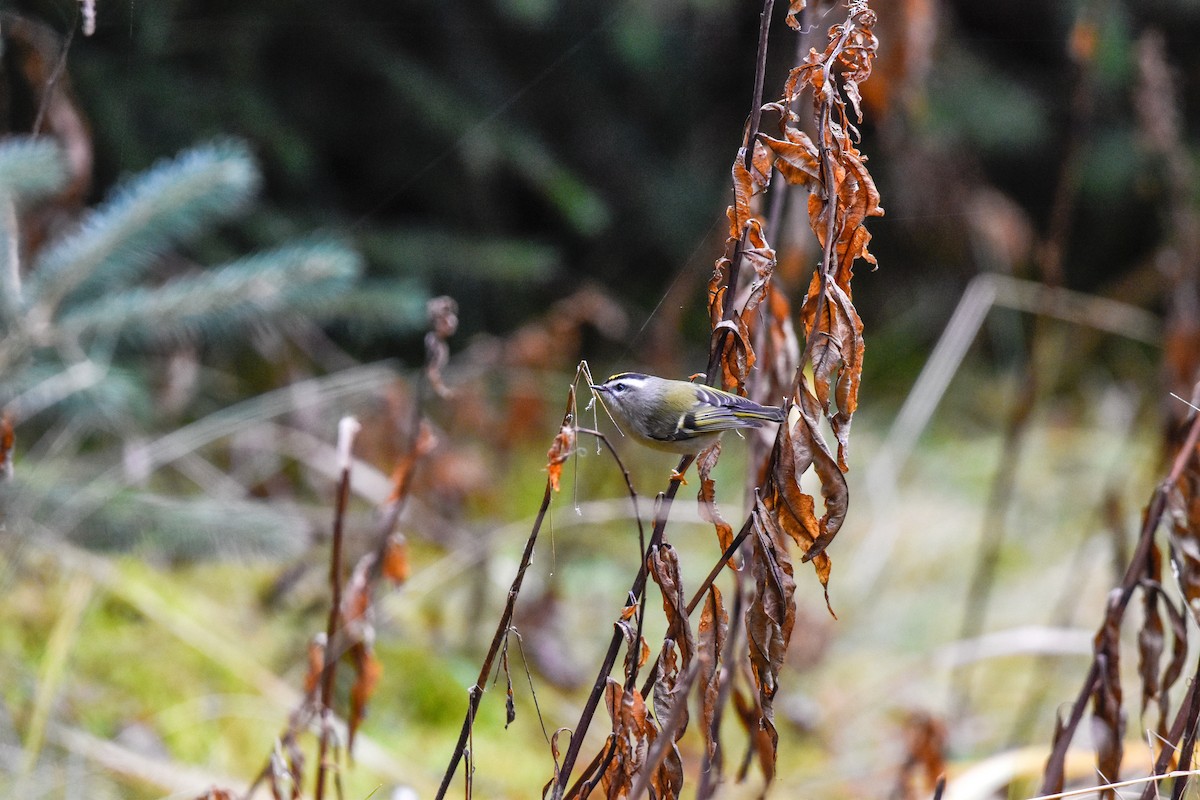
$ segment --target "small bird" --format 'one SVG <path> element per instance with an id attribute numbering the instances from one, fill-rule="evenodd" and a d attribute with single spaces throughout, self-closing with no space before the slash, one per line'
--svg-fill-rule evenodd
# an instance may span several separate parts
<path id="1" fill-rule="evenodd" d="M 601 384 L 589 385 L 621 427 L 637 441 L 654 449 L 686 455 L 694 455 L 711 445 L 727 430 L 761 427 L 764 422 L 782 423 L 785 417 L 783 408 L 761 405 L 743 397 L 711 387 L 682 380 L 672 380 L 635 372 L 614 374 Z"/>

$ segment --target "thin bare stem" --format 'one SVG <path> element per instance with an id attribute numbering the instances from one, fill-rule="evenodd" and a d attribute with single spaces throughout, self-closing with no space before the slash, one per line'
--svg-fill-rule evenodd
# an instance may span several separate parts
<path id="1" fill-rule="evenodd" d="M 774 0 L 765 0 L 760 17 L 760 25 L 751 110 L 743 143 L 743 162 L 748 171 L 753 171 L 754 146 L 756 142 L 761 121 L 763 91 L 765 80 L 767 49 Z M 722 321 L 729 321 L 733 318 L 737 288 L 740 276 L 742 253 L 745 249 L 749 227 L 741 231 L 730 258 L 729 275 L 726 283 L 725 300 L 722 310 Z M 729 332 L 722 327 L 718 332 L 712 345 L 706 375 L 706 384 L 715 385 L 721 356 Z"/>
<path id="2" fill-rule="evenodd" d="M 333 524 L 329 578 L 331 589 L 331 600 L 326 632 L 326 642 L 320 687 L 320 706 L 321 720 L 315 795 L 316 800 L 323 800 L 328 767 L 327 758 L 331 726 L 333 688 L 338 658 L 337 637 L 341 616 L 342 594 L 342 553 L 344 533 L 344 523 L 350 492 L 350 477 L 353 460 L 351 455 L 354 436 L 362 427 L 352 417 L 345 417 L 339 424 L 338 450 L 341 474 Z"/>
<path id="3" fill-rule="evenodd" d="M 751 112 L 744 145 L 745 149 L 744 164 L 748 170 L 753 169 L 753 151 L 761 120 L 763 91 L 764 87 L 767 50 L 774 0 L 764 0 L 764 6 L 760 16 L 760 25 Z"/>

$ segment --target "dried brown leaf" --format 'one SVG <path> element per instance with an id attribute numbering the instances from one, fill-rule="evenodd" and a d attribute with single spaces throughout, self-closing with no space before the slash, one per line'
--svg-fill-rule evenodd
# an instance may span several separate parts
<path id="1" fill-rule="evenodd" d="M 700 699 L 702 722 L 702 731 L 710 759 L 716 754 L 718 732 L 713 729 L 720 682 L 720 660 L 728 633 L 729 617 L 724 607 L 721 592 L 712 584 L 706 597 L 698 627 L 697 648 L 697 657 L 701 659 L 699 680 L 702 688 Z"/>
<path id="2" fill-rule="evenodd" d="M 721 451 L 720 441 L 701 452 L 696 461 L 700 485 L 697 497 L 700 517 L 714 526 L 722 552 L 726 551 L 733 542 L 734 535 L 731 524 L 723 518 L 716 504 L 715 491 L 715 482 L 710 475 L 718 461 Z M 732 557 L 728 562 L 731 568 L 737 568 Z"/>
<path id="3" fill-rule="evenodd" d="M 572 426 L 564 425 L 554 440 L 547 454 L 548 462 L 546 467 L 551 487 L 556 493 L 560 488 L 560 482 L 563 466 L 575 450 L 575 430 Z"/>
<path id="4" fill-rule="evenodd" d="M 637 613 L 640 606 L 636 603 L 631 603 L 623 608 L 621 615 L 616 624 L 626 644 L 626 675 L 632 675 L 648 661 L 650 654 L 650 649 L 644 638 L 638 636 Z"/>
<path id="5" fill-rule="evenodd" d="M 312 696 L 319 686 L 324 666 L 326 643 L 326 636 L 325 632 L 320 632 L 310 640 L 307 649 L 307 661 L 308 667 L 304 681 L 305 693 Z"/>
<path id="6" fill-rule="evenodd" d="M 787 549 L 787 537 L 768 508 L 760 500 L 752 513 L 749 555 L 750 568 L 756 587 L 755 597 L 748 607 L 745 615 L 750 663 L 758 695 L 758 703 L 761 709 L 761 724 L 769 737 L 774 751 L 778 738 L 773 719 L 773 700 L 778 688 L 777 680 L 788 646 L 795 618 L 793 567 Z"/>
<path id="7" fill-rule="evenodd" d="M 801 26 L 796 17 L 806 6 L 806 0 L 789 0 L 789 9 L 785 18 L 787 25 L 794 30 L 801 31 Z"/>
<path id="8" fill-rule="evenodd" d="M 664 643 L 659 665 L 658 677 L 653 688 L 653 699 L 654 715 L 661 729 L 675 723 L 673 738 L 668 742 L 666 752 L 654 771 L 650 782 L 655 791 L 655 797 L 665 798 L 677 798 L 683 784 L 682 758 L 676 743 L 683 735 L 688 722 L 687 696 L 690 685 L 680 679 L 688 663 L 680 664 L 681 647 L 671 638 L 667 638 Z"/>
<path id="9" fill-rule="evenodd" d="M 745 396 L 745 384 L 756 359 L 750 339 L 750 332 L 741 314 L 734 312 L 730 320 L 719 322 L 712 330 L 713 345 L 722 348 L 719 363 L 722 385 L 726 390 Z"/>
<path id="10" fill-rule="evenodd" d="M 774 164 L 789 184 L 805 186 L 811 193 L 823 194 L 824 188 L 819 159 L 818 151 L 808 134 L 788 124 L 783 131 L 784 139 L 776 139 L 766 135 L 761 135 L 762 141 L 776 156 Z"/>
<path id="11" fill-rule="evenodd" d="M 1159 666 L 1165 643 L 1165 630 L 1159 608 L 1159 594 L 1155 588 L 1161 579 L 1161 553 L 1157 545 L 1152 543 L 1150 551 L 1150 561 L 1146 577 L 1153 585 L 1143 584 L 1142 600 L 1143 604 L 1142 626 L 1138 633 L 1138 670 L 1142 690 L 1141 707 L 1143 716 L 1151 700 L 1157 698 L 1159 693 Z"/>
<path id="12" fill-rule="evenodd" d="M 1123 739 L 1125 728 L 1125 715 L 1122 706 L 1123 695 L 1119 673 L 1121 612 L 1117 602 L 1111 601 L 1103 626 L 1096 634 L 1094 646 L 1095 658 L 1099 669 L 1092 695 L 1092 736 L 1096 751 L 1098 773 L 1103 780 L 1113 782 L 1119 780 L 1121 762 L 1123 757 Z M 1110 798 L 1116 796 L 1113 789 L 1102 790 L 1101 797 Z"/>
<path id="13" fill-rule="evenodd" d="M 348 734 L 347 749 L 352 752 L 356 732 L 365 718 L 371 701 L 378 686 L 382 673 L 382 665 L 375 655 L 368 639 L 364 639 L 351 648 L 350 652 L 356 676 L 350 692 L 350 712 L 347 720 Z"/>
<path id="14" fill-rule="evenodd" d="M 674 732 L 665 756 L 654 772 L 651 781 L 659 797 L 677 797 L 683 782 L 682 761 L 676 742 L 683 736 L 688 724 L 687 695 L 691 684 L 682 676 L 689 671 L 695 652 L 695 642 L 688 618 L 687 603 L 684 596 L 678 555 L 672 546 L 664 544 L 656 549 L 650 557 L 650 575 L 661 590 L 667 629 L 653 690 L 654 714 L 660 726 L 674 725 Z"/>
<path id="15" fill-rule="evenodd" d="M 716 262 L 707 287 L 708 295 L 708 306 L 710 317 L 710 327 L 714 327 L 721 323 L 723 317 L 724 301 L 727 290 L 726 283 L 730 269 L 730 258 L 721 256 Z"/>
<path id="16" fill-rule="evenodd" d="M 848 507 L 849 497 L 845 477 L 829 450 L 820 431 L 820 405 L 802 377 L 798 380 L 787 420 L 781 427 L 773 459 L 774 469 L 764 501 L 778 525 L 804 551 L 803 561 L 812 561 L 826 594 L 826 601 L 829 606 L 828 585 L 831 563 L 824 550 L 831 543 L 843 524 Z M 810 466 L 814 468 L 820 482 L 825 513 L 817 520 L 814 499 L 801 488 L 800 479 Z"/>
<path id="17" fill-rule="evenodd" d="M 438 443 L 438 439 L 427 422 L 422 421 L 419 427 L 415 441 L 411 449 L 394 467 L 392 475 L 392 490 L 385 502 L 390 505 L 406 498 L 410 489 L 412 476 L 417 462 L 434 450 Z"/>
<path id="18" fill-rule="evenodd" d="M 777 263 L 775 250 L 771 248 L 762 229 L 762 223 L 757 218 L 751 220 L 746 230 L 746 236 L 741 252 L 743 267 L 750 267 L 755 273 L 750 285 L 749 292 L 740 313 L 744 316 L 750 316 L 762 300 L 769 285 Z"/>
<path id="19" fill-rule="evenodd" d="M 773 739 L 774 729 L 769 730 L 760 723 L 764 713 L 751 697 L 746 696 L 738 687 L 734 686 L 732 696 L 737 717 L 747 733 L 749 750 L 747 758 L 738 774 L 738 781 L 744 781 L 749 764 L 750 755 L 756 755 L 767 785 L 772 782 L 775 774 L 776 746 Z"/>
<path id="20" fill-rule="evenodd" d="M 819 275 L 814 275 L 802 312 L 807 336 L 812 337 L 811 360 L 813 371 L 814 392 L 824 415 L 828 417 L 838 442 L 838 466 L 844 473 L 848 468 L 846 461 L 852 417 L 857 408 L 864 352 L 863 325 L 848 295 L 834 282 L 825 282 L 823 294 Z M 837 412 L 831 412 L 831 399 L 836 400 Z"/>
<path id="21" fill-rule="evenodd" d="M 681 661 L 677 672 L 687 671 L 694 654 L 695 642 L 688 618 L 687 602 L 684 596 L 678 552 L 669 544 L 663 544 L 654 550 L 650 557 L 650 575 L 662 592 L 664 613 L 667 623 L 666 637 L 674 641 L 679 650 Z"/>
<path id="22" fill-rule="evenodd" d="M 753 160 L 748 168 L 746 161 L 746 149 L 740 147 L 732 169 L 734 196 L 734 202 L 726 212 L 730 222 L 729 238 L 733 240 L 740 239 L 743 230 L 753 217 L 752 202 L 754 196 L 764 191 L 769 183 L 771 172 L 771 157 L 763 143 L 756 138 L 753 147 Z"/>
<path id="23" fill-rule="evenodd" d="M 382 575 L 396 586 L 407 581 L 411 571 L 408 553 L 407 538 L 400 533 L 391 533 L 385 543 L 383 560 Z"/>
<path id="24" fill-rule="evenodd" d="M 646 756 L 650 746 L 657 737 L 657 731 L 648 713 L 643 698 L 636 688 L 626 689 L 619 683 L 609 677 L 605 690 L 605 704 L 612 721 L 612 735 L 611 739 L 614 755 L 601 781 L 608 798 L 621 798 L 628 797 L 636 777 L 646 764 Z"/>
<path id="25" fill-rule="evenodd" d="M 945 724 L 939 719 L 925 712 L 913 712 L 906 715 L 902 722 L 901 729 L 904 741 L 905 757 L 898 776 L 896 789 L 891 796 L 897 800 L 906 800 L 910 798 L 924 798 L 934 789 L 938 781 L 946 772 L 945 753 L 947 733 Z M 913 775 L 918 769 L 924 776 L 924 791 L 919 791 L 914 784 Z"/>

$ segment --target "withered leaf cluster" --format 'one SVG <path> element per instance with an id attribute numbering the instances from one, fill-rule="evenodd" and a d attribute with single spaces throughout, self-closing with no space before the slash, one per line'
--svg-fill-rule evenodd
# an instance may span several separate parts
<path id="1" fill-rule="evenodd" d="M 772 404 L 784 403 L 788 415 L 757 474 L 756 502 L 740 535 L 718 510 L 713 469 L 721 452 L 718 444 L 698 456 L 700 515 L 714 526 L 722 550 L 731 554 L 741 540 L 754 591 L 740 610 L 746 635 L 745 658 L 754 692 L 745 694 L 728 675 L 744 669 L 728 649 L 730 618 L 715 587 L 706 588 L 698 638 L 690 630 L 673 549 L 652 545 L 647 557 L 649 572 L 662 591 L 668 631 L 653 673 L 653 715 L 632 680 L 606 683 L 605 701 L 613 727 L 608 743 L 586 771 L 579 797 L 598 785 L 608 797 L 634 796 L 648 782 L 657 797 L 676 797 L 682 774 L 675 742 L 689 722 L 684 696 L 696 685 L 707 755 L 702 797 L 720 780 L 719 722 L 722 705 L 730 701 L 749 737 L 747 762 L 757 760 L 768 782 L 774 775 L 777 739 L 772 708 L 796 616 L 793 546 L 813 565 L 827 592 L 831 561 L 825 550 L 845 521 L 849 499 L 845 477 L 851 420 L 856 409 L 863 358 L 863 326 L 852 301 L 851 281 L 856 260 L 873 263 L 865 221 L 883 213 L 878 193 L 856 145 L 861 118 L 858 84 L 869 76 L 876 45 L 873 12 L 857 2 L 844 22 L 831 28 L 826 49 L 812 52 L 789 75 L 782 98 L 761 108 L 779 119 L 778 139 L 751 129 L 732 166 L 733 201 L 727 212 L 729 230 L 727 251 L 716 263 L 707 291 L 712 330 L 709 379 L 729 390 Z M 804 334 L 801 346 L 788 296 L 773 280 L 777 260 L 760 202 L 775 176 L 805 192 L 811 227 L 825 254 L 814 272 L 798 316 Z M 802 476 L 811 470 L 819 480 L 821 503 L 801 486 Z M 804 3 L 792 2 L 788 16 L 789 25 Z M 828 424 L 837 446 L 831 447 L 821 429 Z M 811 121 L 816 139 L 801 128 L 804 117 Z M 732 658 L 723 680 L 720 666 Z"/>
<path id="2" fill-rule="evenodd" d="M 714 468 L 721 452 L 718 444 L 697 457 L 700 514 L 715 527 L 723 555 L 691 599 L 686 601 L 678 555 L 664 539 L 668 508 L 681 484 L 674 482 L 659 498 L 653 532 L 596 681 L 564 753 L 559 747 L 564 728 L 549 738 L 555 771 L 542 793 L 551 798 L 680 797 L 686 772 L 679 742 L 697 712 L 703 751 L 696 797 L 710 798 L 724 779 L 721 733 L 725 710 L 747 733 L 739 780 L 755 762 L 768 783 L 774 778 L 777 746 L 773 706 L 797 616 L 794 548 L 813 564 L 827 597 L 831 563 L 826 550 L 845 521 L 849 500 L 845 477 L 851 422 L 857 406 L 864 350 L 861 321 L 853 304 L 851 282 L 856 260 L 874 264 L 866 220 L 883 214 L 878 193 L 857 144 L 861 118 L 859 84 L 869 76 L 877 44 L 872 29 L 876 17 L 863 0 L 853 0 L 844 21 L 830 29 L 826 48 L 813 51 L 790 73 L 780 100 L 756 105 L 733 167 L 728 242 L 707 286 L 711 331 L 708 382 L 787 411 L 773 446 L 762 451 L 751 471 L 754 501 L 748 518 L 738 533 L 717 507 Z M 772 197 L 786 197 L 793 186 L 803 193 L 811 226 L 823 253 L 797 313 L 775 278 L 776 256 L 762 200 L 773 183 L 779 185 Z M 576 426 L 573 395 L 548 455 L 546 491 L 470 706 L 437 797 L 445 797 L 459 761 L 468 759 L 473 714 L 494 657 L 510 633 L 511 610 L 565 460 L 577 449 L 577 434 L 604 435 Z M 656 659 L 644 637 L 645 588 L 652 580 L 660 590 L 666 630 Z M 573 779 L 581 744 L 595 714 L 607 711 L 610 729 L 601 748 Z M 736 582 L 730 611 L 712 579 L 730 566 Z M 778 118 L 778 138 L 759 132 L 763 114 Z M 760 40 L 759 77 L 764 69 L 769 15 L 764 15 Z M 794 29 L 804 0 L 791 0 L 786 19 Z M 820 502 L 801 482 L 810 470 L 819 483 Z M 625 653 L 622 681 L 612 675 L 622 647 Z M 619 459 L 637 516 L 637 496 Z M 649 664 L 649 673 L 639 686 L 639 671 Z M 688 698 L 694 690 L 697 702 L 689 712 Z M 700 606 L 697 629 L 690 616 Z"/>
<path id="3" fill-rule="evenodd" d="M 814 567 L 827 596 L 831 565 L 826 549 L 845 521 L 850 496 L 845 476 L 852 418 L 857 408 L 864 352 L 863 324 L 852 302 L 853 269 L 859 259 L 873 265 L 867 219 L 883 215 L 879 195 L 857 144 L 861 114 L 859 84 L 869 77 L 878 42 L 872 32 L 877 17 L 864 3 L 852 3 L 845 21 L 831 28 L 824 51 L 813 49 L 789 75 L 781 98 L 761 108 L 778 118 L 778 137 L 751 130 L 733 166 L 734 201 L 727 213 L 730 225 L 727 253 L 718 260 L 708 287 L 716 374 L 726 388 L 772 404 L 784 397 L 788 415 L 759 474 L 764 478 L 749 520 L 747 557 L 756 593 L 744 612 L 750 663 L 757 692 L 751 737 L 765 736 L 773 761 L 776 738 L 771 710 L 795 618 L 795 580 L 790 548 L 793 543 Z M 799 313 L 804 345 L 797 340 L 790 301 L 773 280 L 776 259 L 758 197 L 770 189 L 774 172 L 787 184 L 806 191 L 809 222 L 824 255 L 813 273 Z M 701 515 L 714 524 L 723 548 L 732 540 L 732 529 L 716 509 L 711 472 L 718 450 L 699 457 Z M 800 478 L 811 470 L 819 480 L 821 503 L 802 486 Z M 804 3 L 792 3 L 787 17 L 791 26 Z M 837 444 L 834 450 L 821 431 L 827 423 Z M 812 135 L 802 127 L 806 120 L 812 124 Z"/>

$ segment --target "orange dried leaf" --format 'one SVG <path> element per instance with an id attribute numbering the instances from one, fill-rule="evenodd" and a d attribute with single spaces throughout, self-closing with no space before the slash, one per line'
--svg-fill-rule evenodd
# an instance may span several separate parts
<path id="1" fill-rule="evenodd" d="M 710 316 L 710 326 L 716 326 L 723 318 L 724 299 L 726 295 L 726 288 L 724 284 L 729 273 L 730 261 L 727 257 L 722 257 L 715 263 L 713 272 L 708 284 L 708 305 Z"/>
<path id="2" fill-rule="evenodd" d="M 307 650 L 307 660 L 308 668 L 304 681 L 305 693 L 311 695 L 316 691 L 319 685 L 324 668 L 324 664 L 326 645 L 326 634 L 322 632 L 317 634 L 310 640 Z"/>
<path id="3" fill-rule="evenodd" d="M 685 670 L 690 666 L 695 646 L 693 634 L 688 620 L 687 603 L 683 593 L 681 572 L 678 554 L 670 544 L 663 544 L 654 550 L 650 557 L 650 576 L 660 588 L 663 599 L 664 614 L 667 622 L 666 637 L 674 641 L 679 650 L 681 661 L 679 670 Z"/>
<path id="4" fill-rule="evenodd" d="M 373 653 L 373 649 L 361 642 L 351 649 L 357 678 L 351 688 L 350 699 L 350 713 L 347 721 L 348 729 L 348 749 L 352 750 L 356 733 L 367 713 L 370 702 L 378 686 L 382 673 L 382 664 Z"/>
<path id="5" fill-rule="evenodd" d="M 748 295 L 740 312 L 743 317 L 748 316 L 760 303 L 772 278 L 776 264 L 776 254 L 766 241 L 761 222 L 757 219 L 752 219 L 747 227 L 745 240 L 741 252 L 743 270 L 747 267 L 753 269 L 754 275 Z"/>
<path id="6" fill-rule="evenodd" d="M 657 737 L 657 731 L 647 711 L 644 700 L 636 688 L 626 690 L 616 681 L 609 677 L 605 690 L 605 706 L 612 722 L 612 733 L 608 741 L 614 753 L 601 780 L 608 798 L 628 797 L 637 775 L 644 768 L 649 747 Z"/>
<path id="7" fill-rule="evenodd" d="M 341 607 L 341 618 L 345 627 L 351 627 L 358 623 L 365 622 L 370 612 L 372 602 L 370 580 L 370 572 L 375 558 L 374 554 L 367 554 L 357 563 L 343 591 Z"/>
<path id="8" fill-rule="evenodd" d="M 806 0 L 789 0 L 789 9 L 786 15 L 785 20 L 786 24 L 794 30 L 801 31 L 801 26 L 796 17 L 806 6 Z"/>
<path id="9" fill-rule="evenodd" d="M 905 717 L 902 723 L 902 731 L 906 756 L 898 778 L 896 790 L 891 795 L 898 798 L 921 798 L 934 789 L 938 781 L 946 772 L 945 754 L 947 733 L 945 723 L 925 712 L 912 712 Z M 918 791 L 911 777 L 918 768 L 923 774 L 925 791 Z"/>
<path id="10" fill-rule="evenodd" d="M 395 503 L 407 497 L 414 468 L 419 460 L 430 453 L 437 446 L 438 441 L 427 422 L 422 421 L 419 427 L 417 435 L 412 447 L 403 459 L 396 464 L 392 474 L 392 490 L 385 502 L 389 504 Z"/>
<path id="11" fill-rule="evenodd" d="M 721 451 L 720 441 L 700 453 L 696 461 L 700 484 L 697 496 L 700 517 L 714 526 L 722 552 L 729 548 L 734 538 L 732 527 L 723 517 L 716 505 L 715 494 L 715 482 L 710 476 L 718 461 Z M 732 557 L 728 562 L 731 568 L 738 568 Z"/>
<path id="12" fill-rule="evenodd" d="M 382 575 L 394 584 L 398 585 L 407 581 L 410 574 L 410 565 L 408 555 L 407 538 L 400 534 L 392 533 L 385 542 Z"/>
<path id="13" fill-rule="evenodd" d="M 772 150 L 776 157 L 775 166 L 782 174 L 789 184 L 805 186 L 811 192 L 820 193 L 823 189 L 823 182 L 817 149 L 807 134 L 789 125 L 784 131 L 784 140 L 775 139 L 762 134 L 762 141 Z"/>
<path id="14" fill-rule="evenodd" d="M 824 413 L 829 419 L 838 441 L 838 466 L 844 471 L 848 468 L 845 460 L 852 417 L 856 409 L 863 362 L 864 346 L 862 335 L 863 325 L 849 297 L 833 282 L 826 283 L 824 295 L 820 295 L 820 275 L 814 275 L 808 298 L 802 310 L 807 336 L 812 337 L 811 356 L 815 396 Z M 837 412 L 830 412 L 831 382 L 833 386 L 833 397 L 837 402 Z"/>
<path id="15" fill-rule="evenodd" d="M 718 323 L 713 329 L 711 336 L 715 347 L 719 346 L 721 354 L 719 361 L 721 372 L 721 385 L 727 390 L 745 396 L 745 383 L 756 360 L 750 337 L 750 332 L 741 314 L 735 311 L 731 319 Z"/>
<path id="16" fill-rule="evenodd" d="M 756 590 L 754 598 L 747 609 L 745 617 L 750 663 L 758 695 L 758 703 L 761 710 L 760 724 L 769 736 L 773 761 L 778 738 L 773 719 L 773 700 L 778 688 L 778 678 L 788 646 L 795 618 L 793 567 L 787 549 L 785 535 L 769 510 L 760 499 L 752 514 L 749 563 Z"/>
<path id="17" fill-rule="evenodd" d="M 547 454 L 548 460 L 547 466 L 548 478 L 553 491 L 559 491 L 561 475 L 563 466 L 574 451 L 576 438 L 574 427 L 565 424 L 559 432 Z"/>

